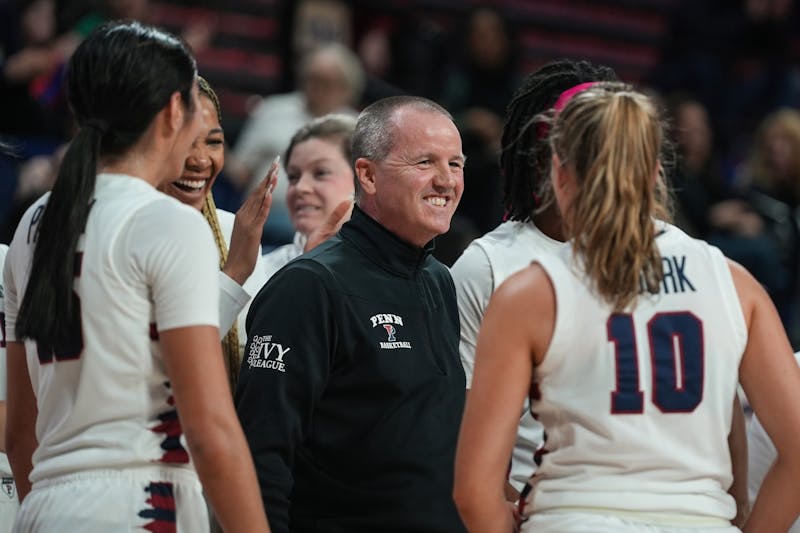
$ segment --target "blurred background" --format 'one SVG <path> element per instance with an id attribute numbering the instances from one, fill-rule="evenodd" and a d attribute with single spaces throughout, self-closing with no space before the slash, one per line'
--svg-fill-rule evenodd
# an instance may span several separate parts
<path id="1" fill-rule="evenodd" d="M 800 14 L 793 0 L 417 0 L 226 0 L 141 0 L 0 0 L 0 138 L 11 146 L 13 154 L 0 156 L 0 242 L 9 243 L 23 210 L 52 185 L 64 147 L 74 129 L 64 100 L 63 71 L 70 55 L 85 35 L 108 19 L 131 18 L 159 25 L 181 35 L 195 52 L 200 72 L 219 93 L 227 146 L 225 170 L 213 187 L 218 206 L 235 212 L 248 189 L 261 178 L 275 154 L 282 153 L 294 131 L 308 119 L 334 111 L 354 113 L 380 97 L 412 93 L 436 100 L 452 112 L 461 130 L 468 159 L 465 193 L 449 234 L 438 240 L 436 255 L 450 265 L 472 239 L 495 227 L 503 219 L 502 182 L 498 167 L 499 139 L 506 105 L 524 75 L 551 60 L 564 57 L 583 59 L 613 67 L 620 77 L 657 98 L 669 122 L 675 153 L 668 168 L 677 224 L 691 234 L 710 241 L 747 268 L 762 282 L 776 303 L 796 349 L 800 348 L 800 301 L 798 264 L 800 219 Z M 284 179 L 264 233 L 264 251 L 291 240 L 293 232 L 281 200 Z"/>

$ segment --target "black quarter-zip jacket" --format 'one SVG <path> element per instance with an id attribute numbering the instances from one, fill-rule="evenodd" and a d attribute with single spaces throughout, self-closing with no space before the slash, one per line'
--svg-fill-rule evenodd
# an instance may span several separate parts
<path id="1" fill-rule="evenodd" d="M 279 270 L 256 296 L 247 317 L 248 341 L 235 398 L 236 408 L 252 452 L 265 506 L 273 532 L 370 532 L 439 533 L 464 531 L 452 499 L 454 458 L 465 393 L 465 378 L 458 351 L 459 322 L 454 285 L 447 268 L 430 255 L 431 246 L 421 249 L 405 243 L 357 208 L 337 236 Z"/>

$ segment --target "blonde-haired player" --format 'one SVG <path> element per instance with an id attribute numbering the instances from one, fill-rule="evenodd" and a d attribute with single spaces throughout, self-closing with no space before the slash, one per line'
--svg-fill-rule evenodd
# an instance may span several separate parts
<path id="1" fill-rule="evenodd" d="M 732 479 L 728 446 L 733 400 L 739 380 L 777 447 L 779 459 L 768 475 L 743 530 L 754 532 L 785 530 L 800 510 L 794 487 L 800 475 L 800 454 L 795 441 L 800 428 L 800 373 L 775 308 L 761 286 L 742 268 L 727 261 L 718 250 L 658 219 L 663 216 L 659 156 L 663 127 L 651 100 L 623 84 L 600 83 L 573 97 L 553 120 L 550 140 L 553 151 L 551 177 L 569 246 L 535 257 L 533 265 L 508 279 L 491 298 L 478 340 L 475 372 L 462 426 L 457 455 L 455 497 L 465 524 L 471 532 L 513 531 L 516 523 L 504 499 L 505 466 L 512 450 L 518 419 L 517 407 L 530 394 L 534 416 L 542 422 L 546 435 L 539 468 L 523 494 L 522 530 L 543 533 L 650 531 L 655 532 L 703 531 L 734 532 L 735 503 L 727 491 Z"/>

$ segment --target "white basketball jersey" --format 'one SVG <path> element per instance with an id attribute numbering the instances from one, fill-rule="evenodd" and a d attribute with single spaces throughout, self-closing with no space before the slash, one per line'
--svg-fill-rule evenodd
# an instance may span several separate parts
<path id="1" fill-rule="evenodd" d="M 264 285 L 268 279 L 266 272 L 264 257 L 261 253 L 261 248 L 259 245 L 259 251 L 254 269 L 250 276 L 247 278 L 241 288 L 248 296 L 248 301 L 244 303 L 237 316 L 236 321 L 238 325 L 238 331 L 240 343 L 240 353 L 244 353 L 247 338 L 246 331 L 246 317 L 252 302 L 252 299 Z M 217 208 L 217 214 L 220 230 L 224 238 L 227 247 L 229 250 L 232 236 L 235 219 L 235 214 Z M 222 315 L 220 318 L 222 322 Z"/>
<path id="2" fill-rule="evenodd" d="M 0 281 L 0 401 L 5 402 L 7 397 L 6 388 L 6 344 L 4 302 L 4 290 L 2 278 Z M 6 453 L 0 453 L 0 477 L 6 478 L 12 475 L 8 459 Z M 6 244 L 0 244 L 0 272 L 2 272 L 8 247 Z"/>
<path id="3" fill-rule="evenodd" d="M 538 259 L 554 285 L 557 313 L 553 338 L 543 361 L 535 370 L 532 391 L 532 410 L 545 427 L 545 447 L 523 513 L 562 508 L 589 508 L 731 519 L 736 514 L 734 501 L 726 492 L 732 480 L 728 440 L 740 361 L 747 339 L 747 328 L 727 262 L 718 249 L 690 237 L 674 226 L 659 223 L 657 242 L 663 261 L 664 277 L 659 295 L 641 295 L 633 311 L 617 313 L 593 292 L 590 282 L 573 261 L 570 246 Z"/>
<path id="4" fill-rule="evenodd" d="M 451 273 L 456 287 L 461 327 L 459 351 L 466 375 L 468 389 L 471 385 L 478 334 L 482 320 L 492 294 L 509 276 L 528 266 L 533 258 L 540 254 L 552 252 L 565 244 L 548 237 L 531 222 L 507 221 L 483 236 L 473 241 L 451 268 Z M 537 468 L 534 459 L 536 451 L 542 444 L 543 432 L 541 425 L 530 415 L 528 400 L 520 408 L 521 416 L 509 472 L 509 481 L 516 490 L 521 491 L 528 479 Z"/>
<path id="5" fill-rule="evenodd" d="M 27 364 L 38 407 L 36 430 L 39 446 L 34 454 L 31 482 L 87 469 L 116 468 L 163 463 L 190 468 L 190 463 L 158 342 L 158 331 L 194 325 L 218 325 L 217 251 L 208 225 L 198 212 L 160 193 L 143 180 L 122 175 L 100 174 L 97 178 L 93 204 L 75 259 L 74 303 L 80 306 L 81 324 L 69 346 L 58 346 L 52 351 L 26 340 Z M 5 273 L 7 333 L 9 341 L 14 340 L 16 316 L 28 280 L 39 221 L 47 200 L 47 194 L 28 210 L 19 225 L 9 251 Z"/>

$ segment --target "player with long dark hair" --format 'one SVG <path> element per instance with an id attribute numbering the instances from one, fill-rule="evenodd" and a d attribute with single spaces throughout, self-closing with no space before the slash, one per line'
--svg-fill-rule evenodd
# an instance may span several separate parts
<path id="1" fill-rule="evenodd" d="M 268 531 L 250 456 L 232 406 L 221 355 L 218 328 L 217 254 L 209 228 L 198 212 L 156 191 L 158 185 L 179 175 L 192 143 L 206 125 L 198 100 L 195 61 L 184 44 L 166 32 L 134 22 L 108 24 L 93 32 L 72 55 L 67 74 L 68 101 L 79 128 L 67 151 L 53 189 L 26 212 L 10 246 L 4 271 L 8 344 L 8 451 L 22 503 L 16 525 L 17 531 L 208 531 L 208 522 L 200 481 L 226 531 Z"/>

